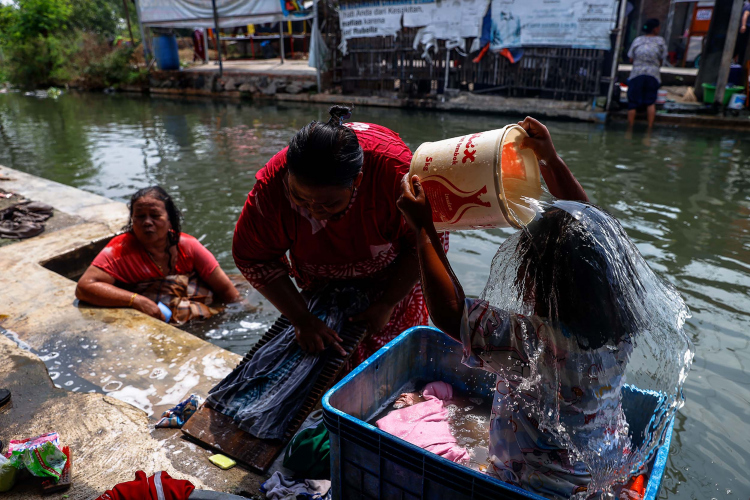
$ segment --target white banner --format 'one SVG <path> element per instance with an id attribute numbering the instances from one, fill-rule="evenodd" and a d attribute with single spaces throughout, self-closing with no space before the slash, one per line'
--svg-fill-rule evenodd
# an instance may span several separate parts
<path id="1" fill-rule="evenodd" d="M 557 46 L 611 50 L 610 34 L 615 25 L 619 1 L 615 0 L 492 0 L 492 21 L 491 48 L 495 50 L 526 46 Z"/>
<path id="2" fill-rule="evenodd" d="M 482 20 L 488 8 L 489 0 L 442 0 L 438 2 L 423 2 L 396 4 L 372 5 L 365 7 L 350 7 L 342 6 L 339 12 L 340 26 L 343 40 L 360 37 L 395 36 L 402 25 L 409 28 L 426 27 L 439 39 L 454 39 L 464 37 L 478 37 L 481 33 Z"/>
<path id="3" fill-rule="evenodd" d="M 385 36 L 395 36 L 401 27 L 402 6 L 398 5 L 396 6 L 375 6 L 347 8 L 342 7 L 339 13 L 340 25 L 342 40 L 345 41 L 350 38 Z"/>

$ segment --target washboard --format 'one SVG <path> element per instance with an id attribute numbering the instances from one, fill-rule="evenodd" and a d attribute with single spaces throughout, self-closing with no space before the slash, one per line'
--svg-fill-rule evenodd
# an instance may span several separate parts
<path id="1" fill-rule="evenodd" d="M 345 323 L 341 333 L 342 346 L 347 352 L 346 359 L 337 354 L 330 354 L 314 385 L 297 414 L 290 423 L 282 439 L 259 439 L 239 429 L 231 417 L 226 416 L 204 405 L 194 414 L 182 428 L 182 432 L 194 440 L 234 459 L 243 465 L 262 472 L 267 470 L 324 395 L 334 384 L 348 360 L 365 337 L 365 330 L 361 325 Z M 238 366 L 248 362 L 260 348 L 292 325 L 287 318 L 281 316 L 259 341 L 251 349 Z"/>

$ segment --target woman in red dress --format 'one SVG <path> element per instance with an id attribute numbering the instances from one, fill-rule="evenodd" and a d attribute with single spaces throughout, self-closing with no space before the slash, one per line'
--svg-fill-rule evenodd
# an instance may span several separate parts
<path id="1" fill-rule="evenodd" d="M 408 327 L 427 324 L 428 317 L 420 286 L 414 236 L 396 207 L 402 177 L 409 171 L 412 153 L 395 132 L 376 124 L 343 122 L 351 114 L 347 107 L 333 106 L 328 123 L 313 121 L 296 133 L 289 146 L 275 155 L 256 175 L 257 182 L 248 197 L 235 229 L 233 248 L 235 263 L 247 280 L 295 325 L 297 341 L 305 351 L 318 352 L 332 345 L 341 352 L 339 335 L 308 311 L 306 300 L 289 277 L 294 277 L 303 292 L 314 292 L 329 281 L 360 280 L 364 288 L 373 289 L 373 299 L 367 309 L 351 320 L 364 323 L 369 334 L 351 361 L 354 367 Z"/>
<path id="2" fill-rule="evenodd" d="M 212 254 L 195 238 L 181 231 L 181 214 L 168 194 L 158 185 L 139 190 L 133 195 L 129 204 L 130 214 L 126 232 L 113 238 L 94 260 L 79 281 L 76 290 L 76 297 L 91 304 L 106 307 L 130 307 L 161 320 L 167 319 L 157 304 L 161 302 L 170 309 L 172 323 L 181 324 L 196 318 L 208 318 L 220 311 L 221 307 L 214 302 L 214 297 L 225 303 L 239 301 L 241 297 Z"/>

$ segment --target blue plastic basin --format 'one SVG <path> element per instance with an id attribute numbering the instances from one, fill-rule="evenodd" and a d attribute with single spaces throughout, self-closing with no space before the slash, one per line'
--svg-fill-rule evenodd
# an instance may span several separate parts
<path id="1" fill-rule="evenodd" d="M 449 383 L 460 392 L 474 396 L 491 397 L 495 383 L 494 375 L 461 365 L 461 346 L 436 329 L 428 327 L 416 327 L 408 330 L 382 348 L 325 394 L 323 400 L 324 420 L 330 433 L 333 499 L 337 500 L 364 499 L 444 500 L 546 499 L 507 484 L 493 477 L 454 463 L 380 430 L 367 422 L 393 394 L 410 381 L 418 380 L 425 381 L 441 380 Z M 659 417 L 654 411 L 659 402 L 659 394 L 627 387 L 623 394 L 623 406 L 634 443 L 638 443 L 644 432 L 650 432 L 655 426 Z M 664 442 L 653 460 L 645 500 L 656 500 L 667 460 L 674 419 L 668 424 Z"/>

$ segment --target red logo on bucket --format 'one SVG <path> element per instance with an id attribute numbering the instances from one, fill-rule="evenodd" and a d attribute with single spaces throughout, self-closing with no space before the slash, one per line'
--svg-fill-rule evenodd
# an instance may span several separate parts
<path id="1" fill-rule="evenodd" d="M 471 135 L 468 140 L 466 144 L 464 152 L 464 156 L 462 159 L 462 163 L 466 163 L 468 159 L 468 161 L 473 163 L 475 161 L 476 149 L 472 149 L 476 147 L 472 140 L 479 137 L 483 134 L 479 133 L 474 133 L 476 134 Z"/>
<path id="2" fill-rule="evenodd" d="M 480 196 L 488 192 L 486 185 L 473 193 L 461 190 L 443 176 L 436 175 L 423 178 L 421 182 L 426 194 L 430 201 L 433 212 L 433 221 L 454 224 L 458 222 L 469 209 L 477 207 L 491 207 L 492 203 L 483 201 Z"/>

